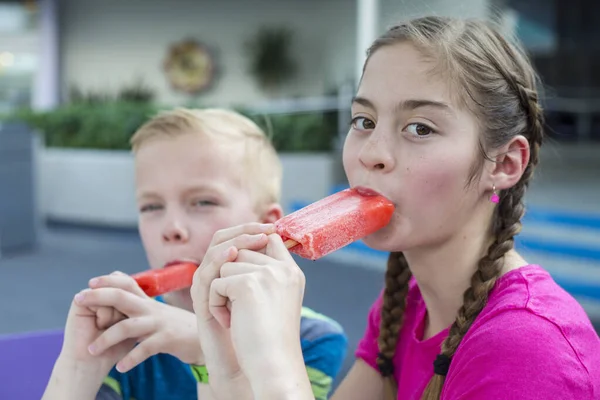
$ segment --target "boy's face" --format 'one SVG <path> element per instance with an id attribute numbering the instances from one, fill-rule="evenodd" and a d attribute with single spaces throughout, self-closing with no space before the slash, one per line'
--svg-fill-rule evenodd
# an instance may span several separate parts
<path id="1" fill-rule="evenodd" d="M 216 230 L 251 222 L 273 222 L 281 217 L 281 208 L 276 203 L 265 210 L 262 216 L 258 214 L 249 190 L 243 186 L 244 180 L 242 157 L 243 146 L 230 143 L 219 143 L 209 138 L 194 134 L 185 134 L 177 137 L 152 138 L 138 149 L 135 160 L 136 192 L 139 215 L 139 230 L 151 269 L 165 268 L 178 261 L 192 260 L 200 264 Z M 192 311 L 192 303 L 188 288 L 168 295 L 164 297 L 170 304 Z"/>

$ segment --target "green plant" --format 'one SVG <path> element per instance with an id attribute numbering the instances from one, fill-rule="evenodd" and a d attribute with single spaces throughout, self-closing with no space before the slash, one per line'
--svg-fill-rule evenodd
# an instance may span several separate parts
<path id="1" fill-rule="evenodd" d="M 144 79 L 138 78 L 130 84 L 125 86 L 119 91 L 117 95 L 117 100 L 125 102 L 130 102 L 151 103 L 155 98 L 155 93 L 153 89 L 142 80 Z"/>
<path id="2" fill-rule="evenodd" d="M 276 149 L 280 152 L 311 152 L 328 151 L 332 150 L 337 131 L 337 116 L 333 113 L 307 113 L 303 114 L 259 115 L 249 114 L 249 117 L 255 121 L 269 136 Z"/>
<path id="3" fill-rule="evenodd" d="M 44 133 L 46 145 L 50 147 L 109 149 L 129 149 L 129 140 L 133 133 L 150 117 L 156 112 L 156 107 L 146 104 L 119 102 L 108 102 L 99 104 L 89 103 L 69 104 L 50 111 L 42 112 L 37 112 L 30 110 L 22 110 L 7 118 L 22 120 L 33 128 Z"/>
<path id="4" fill-rule="evenodd" d="M 135 131 L 161 108 L 147 103 L 119 102 L 112 102 L 67 104 L 50 111 L 38 112 L 28 109 L 24 109 L 0 119 L 22 120 L 33 128 L 44 133 L 46 146 L 53 147 L 126 150 L 130 148 L 129 140 Z M 280 152 L 324 152 L 332 150 L 337 131 L 337 116 L 336 112 L 283 115 L 263 115 L 255 114 L 245 108 L 237 110 L 256 122 L 270 137 L 276 149 Z"/>
<path id="5" fill-rule="evenodd" d="M 246 44 L 246 49 L 249 59 L 249 71 L 258 80 L 259 84 L 269 91 L 284 83 L 290 79 L 295 75 L 297 69 L 291 53 L 293 38 L 293 32 L 289 29 L 285 27 L 262 27 Z"/>
<path id="6" fill-rule="evenodd" d="M 131 103 L 151 103 L 155 97 L 155 91 L 140 78 L 138 78 L 120 89 L 114 94 L 106 90 L 93 90 L 89 89 L 84 91 L 76 85 L 71 85 L 69 93 L 69 99 L 70 103 L 79 104 L 97 104 L 113 102 L 117 101 Z"/>

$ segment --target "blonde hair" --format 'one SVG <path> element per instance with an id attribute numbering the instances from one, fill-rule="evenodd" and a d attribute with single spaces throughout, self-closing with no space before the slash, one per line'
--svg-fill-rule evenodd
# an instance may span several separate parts
<path id="1" fill-rule="evenodd" d="M 458 315 L 441 347 L 440 362 L 448 365 L 471 325 L 484 307 L 502 268 L 505 254 L 513 248 L 514 237 L 521 229 L 520 220 L 524 212 L 523 197 L 538 160 L 543 136 L 543 115 L 536 88 L 537 76 L 522 50 L 502 37 L 498 30 L 484 22 L 437 17 L 423 17 L 393 27 L 376 40 L 368 51 L 368 57 L 382 47 L 408 41 L 433 62 L 435 68 L 430 72 L 443 74 L 450 83 L 457 98 L 477 118 L 481 131 L 479 146 L 480 155 L 473 167 L 469 183 L 481 173 L 487 149 L 500 147 L 518 135 L 523 135 L 530 144 L 530 160 L 519 182 L 511 188 L 502 191 L 492 221 L 493 242 L 489 247 L 485 256 L 479 261 L 477 270 L 471 278 L 471 286 L 464 294 L 464 301 Z M 406 259 L 400 251 L 389 255 L 380 324 L 378 366 L 385 381 L 386 399 L 396 400 L 397 388 L 393 375 L 393 359 L 402 322 L 411 273 Z M 433 375 L 422 396 L 426 400 L 439 400 L 445 380 L 445 373 L 438 374 L 432 365 Z"/>
<path id="2" fill-rule="evenodd" d="M 146 143 L 154 138 L 177 137 L 186 134 L 197 134 L 219 142 L 227 142 L 245 146 L 242 164 L 245 184 L 249 184 L 256 206 L 260 209 L 274 203 L 279 203 L 281 194 L 282 168 L 281 162 L 275 149 L 266 135 L 255 123 L 248 118 L 234 111 L 216 108 L 198 109 L 177 108 L 172 110 L 160 112 L 143 125 L 135 132 L 130 141 L 134 154 Z"/>

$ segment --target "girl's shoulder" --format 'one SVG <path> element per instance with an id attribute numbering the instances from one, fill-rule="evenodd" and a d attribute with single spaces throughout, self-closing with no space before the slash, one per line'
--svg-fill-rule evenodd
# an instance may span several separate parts
<path id="1" fill-rule="evenodd" d="M 478 371 L 487 371 L 486 382 L 542 381 L 551 390 L 570 388 L 579 395 L 598 395 L 600 391 L 600 340 L 584 310 L 573 297 L 556 284 L 548 272 L 536 265 L 530 265 L 510 272 L 499 279 L 489 298 L 488 303 L 464 337 L 452 362 L 453 387 L 466 387 L 484 377 L 478 375 Z M 526 388 L 520 387 L 520 392 Z"/>

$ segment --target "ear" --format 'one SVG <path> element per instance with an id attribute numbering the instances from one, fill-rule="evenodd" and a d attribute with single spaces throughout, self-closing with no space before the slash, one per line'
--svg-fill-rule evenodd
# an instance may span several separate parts
<path id="1" fill-rule="evenodd" d="M 273 223 L 282 218 L 283 214 L 283 210 L 280 204 L 274 203 L 266 207 L 263 212 L 260 216 L 260 221 L 263 223 Z"/>
<path id="2" fill-rule="evenodd" d="M 524 136 L 519 135 L 512 138 L 510 142 L 498 149 L 496 154 L 493 159 L 495 160 L 492 171 L 489 177 L 490 182 L 488 183 L 490 189 L 494 184 L 497 190 L 504 190 L 510 188 L 519 182 L 529 162 L 530 154 L 530 149 L 528 141 Z"/>

